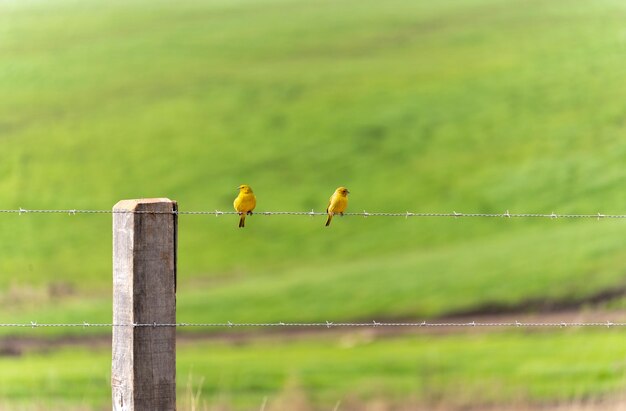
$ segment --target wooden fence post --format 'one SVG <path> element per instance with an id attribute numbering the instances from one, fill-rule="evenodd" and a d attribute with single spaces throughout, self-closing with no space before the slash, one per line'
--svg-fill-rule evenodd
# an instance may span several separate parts
<path id="1" fill-rule="evenodd" d="M 134 324 L 176 324 L 176 292 L 177 214 L 177 202 L 164 198 L 154 199 L 122 200 L 113 207 L 113 293 L 112 386 L 112 402 L 114 411 L 176 410 L 176 328 L 172 326 L 134 326 Z"/>

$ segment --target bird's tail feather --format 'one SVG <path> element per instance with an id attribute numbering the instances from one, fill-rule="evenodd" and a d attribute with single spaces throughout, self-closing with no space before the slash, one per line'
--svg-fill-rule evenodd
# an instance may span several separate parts
<path id="1" fill-rule="evenodd" d="M 245 214 L 241 214 L 240 217 L 239 224 L 239 228 L 241 228 L 245 227 Z"/>
<path id="2" fill-rule="evenodd" d="M 332 218 L 333 215 L 331 214 L 329 214 L 326 222 L 325 226 L 329 226 L 331 222 Z"/>

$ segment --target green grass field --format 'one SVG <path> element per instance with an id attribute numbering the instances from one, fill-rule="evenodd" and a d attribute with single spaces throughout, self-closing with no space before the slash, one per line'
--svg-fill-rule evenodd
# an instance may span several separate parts
<path id="1" fill-rule="evenodd" d="M 624 387 L 626 349 L 622 343 L 623 333 L 617 330 L 590 332 L 568 330 L 560 332 L 464 334 L 457 336 L 418 335 L 379 339 L 366 333 L 353 333 L 339 337 L 286 340 L 264 340 L 253 344 L 203 343 L 181 345 L 178 356 L 179 404 L 189 404 L 192 393 L 200 398 L 195 403 L 204 407 L 225 406 L 229 409 L 258 410 L 265 399 L 270 405 L 292 400 L 319 409 L 332 409 L 339 401 L 348 407 L 358 401 L 364 404 L 378 400 L 393 404 L 407 398 L 416 403 L 441 403 L 451 406 L 515 403 L 521 400 L 536 402 L 575 401 L 614 392 Z M 37 402 L 45 409 L 61 404 L 105 409 L 109 399 L 110 353 L 108 349 L 82 349 L 70 348 L 51 353 L 32 354 L 24 358 L 1 358 L 0 395 L 10 404 Z M 296 406 L 283 409 L 300 409 Z"/>
<path id="2" fill-rule="evenodd" d="M 166 196 L 179 201 L 180 210 L 231 210 L 238 184 L 249 183 L 257 194 L 259 211 L 323 211 L 330 193 L 340 184 L 350 188 L 350 211 L 397 212 L 625 213 L 624 167 L 626 119 L 625 39 L 623 27 L 626 5 L 619 0 L 530 2 L 519 0 L 370 1 L 220 0 L 146 1 L 0 0 L 0 209 L 110 209 L 119 199 Z M 436 318 L 495 305 L 522 309 L 528 301 L 577 301 L 626 285 L 622 248 L 625 223 L 621 220 L 412 219 L 344 217 L 325 230 L 323 217 L 251 216 L 245 230 L 237 230 L 237 216 L 181 216 L 180 221 L 178 320 L 185 322 L 329 321 Z M 109 322 L 111 317 L 111 219 L 109 215 L 0 215 L 0 322 Z M 360 364 L 345 361 L 346 377 L 335 389 L 320 389 L 320 398 L 358 391 Z M 574 383 L 561 389 L 598 395 L 624 385 L 620 376 L 607 385 Z M 385 393 L 399 399 L 418 383 L 408 372 L 380 383 L 402 387 Z M 562 398 L 563 391 L 548 388 L 539 397 L 530 379 L 518 378 L 519 391 L 542 400 Z M 485 370 L 469 362 L 455 382 L 442 375 L 440 387 L 485 376 Z M 293 350 L 296 358 L 325 348 L 313 341 Z M 36 330 L 37 335 L 103 332 L 79 329 Z M 29 373 L 43 400 L 61 400 L 35 381 L 38 377 Z M 522 352 L 534 350 L 515 335 L 505 338 Z M 393 341 L 399 351 L 413 352 L 411 338 Z M 244 407 L 259 401 L 258 395 L 241 391 Z M 261 357 L 268 349 L 252 344 L 244 352 Z M 602 333 L 590 336 L 589 348 L 603 343 Z M 0 398 L 20 398 L 11 388 L 3 388 Z M 337 377 L 331 372 L 320 377 L 329 388 Z M 265 396 L 281 387 L 282 381 L 261 390 Z M 194 376 L 205 378 L 208 393 L 212 377 L 199 370 Z M 567 370 L 566 358 L 556 357 L 553 364 Z M 22 333 L 16 329 L 0 328 L 1 335 Z M 315 386 L 307 386 L 308 395 L 318 396 Z M 105 381 L 106 375 L 100 372 L 92 381 Z M 490 346 L 490 336 L 476 346 Z M 465 345 L 449 336 L 450 345 Z"/>

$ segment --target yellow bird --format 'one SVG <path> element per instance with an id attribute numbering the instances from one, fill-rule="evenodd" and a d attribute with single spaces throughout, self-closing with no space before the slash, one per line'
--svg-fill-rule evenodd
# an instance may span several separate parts
<path id="1" fill-rule="evenodd" d="M 334 214 L 338 214 L 342 215 L 345 210 L 347 206 L 348 200 L 347 196 L 349 193 L 348 189 L 344 187 L 338 187 L 330 198 L 328 206 L 326 212 L 328 213 L 328 217 L 325 225 L 328 226 L 330 225 L 332 218 Z"/>
<path id="2" fill-rule="evenodd" d="M 246 215 L 250 215 L 254 209 L 256 205 L 256 198 L 250 186 L 243 184 L 238 187 L 239 191 L 238 195 L 234 201 L 234 209 L 238 212 L 240 216 L 239 227 L 242 228 L 245 226 L 245 221 Z"/>

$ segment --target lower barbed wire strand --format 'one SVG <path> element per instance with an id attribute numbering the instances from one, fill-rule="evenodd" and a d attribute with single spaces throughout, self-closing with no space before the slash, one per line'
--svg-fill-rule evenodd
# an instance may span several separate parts
<path id="1" fill-rule="evenodd" d="M 478 322 L 400 322 L 323 322 L 301 323 L 280 322 L 270 323 L 234 323 L 230 322 L 222 323 L 144 323 L 128 324 L 94 323 L 85 322 L 81 323 L 38 323 L 33 321 L 29 323 L 0 323 L 0 327 L 11 328 L 43 328 L 66 327 L 123 327 L 146 328 L 161 328 L 168 327 L 183 328 L 187 327 L 206 328 L 231 328 L 238 327 L 261 328 L 272 328 L 281 327 L 296 328 L 300 327 L 313 328 L 369 327 L 413 327 L 417 328 L 430 327 L 438 327 L 442 328 L 451 327 L 551 327 L 559 328 L 570 327 L 625 327 L 626 323 L 606 321 L 602 322 L 597 321 L 591 322 Z"/>

